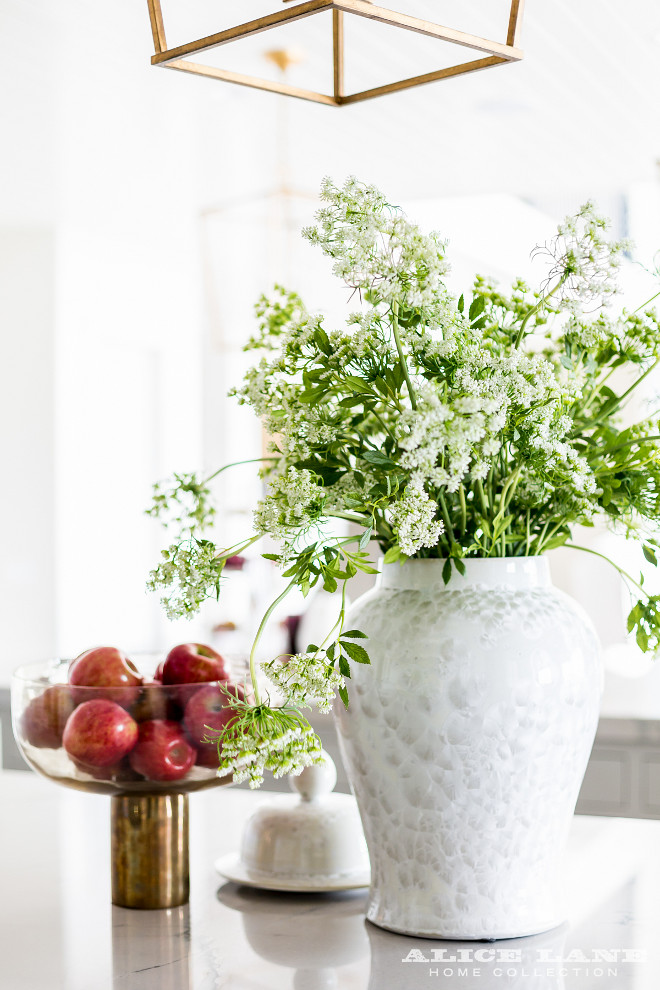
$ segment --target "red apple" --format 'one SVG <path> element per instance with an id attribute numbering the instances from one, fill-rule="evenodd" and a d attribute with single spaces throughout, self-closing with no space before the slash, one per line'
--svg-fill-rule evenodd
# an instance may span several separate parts
<path id="1" fill-rule="evenodd" d="M 234 713 L 223 690 L 217 684 L 210 684 L 197 690 L 186 706 L 184 719 L 184 723 L 188 736 L 197 750 L 197 764 L 208 767 L 217 767 L 218 755 L 216 742 L 206 743 L 202 741 L 207 732 L 207 727 L 214 730 L 222 730 L 234 717 Z M 238 699 L 244 700 L 244 691 L 241 685 L 227 685 L 227 689 Z"/>
<path id="2" fill-rule="evenodd" d="M 227 681 L 231 675 L 228 665 L 221 655 L 208 646 L 196 643 L 188 643 L 176 646 L 169 652 L 163 665 L 162 674 L 162 684 L 193 684 L 217 681 Z"/>
<path id="3" fill-rule="evenodd" d="M 73 761 L 85 768 L 106 768 L 118 763 L 133 749 L 138 737 L 138 727 L 136 722 L 121 706 L 110 700 L 98 698 L 80 704 L 69 717 L 63 733 L 63 746 Z"/>
<path id="4" fill-rule="evenodd" d="M 154 720 L 166 720 L 179 721 L 181 716 L 181 710 L 176 693 L 181 689 L 177 687 L 165 687 L 157 681 L 150 682 L 145 681 L 142 686 L 138 697 L 129 710 L 133 718 L 139 723 Z"/>
<path id="5" fill-rule="evenodd" d="M 157 719 L 140 723 L 137 742 L 129 757 L 130 765 L 134 771 L 153 781 L 170 781 L 179 780 L 187 774 L 195 762 L 196 753 L 194 748 L 188 743 L 179 724 L 173 721 Z"/>
<path id="6" fill-rule="evenodd" d="M 21 731 L 27 742 L 32 745 L 39 748 L 59 748 L 62 744 L 62 736 L 67 720 L 73 711 L 75 706 L 69 690 L 66 686 L 55 685 L 46 689 L 42 694 L 34 698 L 27 706 L 21 717 Z"/>
<path id="7" fill-rule="evenodd" d="M 164 661 L 160 661 L 154 673 L 153 678 L 155 682 L 162 683 L 163 669 Z"/>
<path id="8" fill-rule="evenodd" d="M 69 683 L 85 689 L 72 692 L 77 703 L 99 698 L 113 701 L 127 708 L 137 700 L 142 679 L 136 667 L 124 653 L 113 647 L 98 647 L 85 652 L 73 661 L 69 669 Z M 99 689 L 93 691 L 89 688 Z"/>

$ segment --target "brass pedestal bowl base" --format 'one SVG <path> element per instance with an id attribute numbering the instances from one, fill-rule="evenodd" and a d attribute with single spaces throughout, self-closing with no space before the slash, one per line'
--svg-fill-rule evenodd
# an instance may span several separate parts
<path id="1" fill-rule="evenodd" d="M 176 907 L 189 901 L 189 828 L 188 795 L 181 793 L 154 794 L 114 795 L 111 802 L 112 902 L 118 906 L 137 909 L 158 909 Z"/>

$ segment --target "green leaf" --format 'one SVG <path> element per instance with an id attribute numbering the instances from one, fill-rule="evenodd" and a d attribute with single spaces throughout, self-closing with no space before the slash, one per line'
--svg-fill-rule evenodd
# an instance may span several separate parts
<path id="1" fill-rule="evenodd" d="M 397 463 L 390 458 L 378 451 L 374 451 L 368 450 L 362 454 L 362 459 L 373 465 L 391 468 L 397 468 Z"/>
<path id="2" fill-rule="evenodd" d="M 458 558 L 454 558 L 454 564 L 458 572 L 463 576 L 464 576 L 466 572 L 466 568 L 464 563 L 462 559 Z"/>
<path id="3" fill-rule="evenodd" d="M 316 403 L 320 398 L 327 394 L 329 390 L 327 386 L 324 384 L 303 390 L 298 396 L 301 402 L 308 404 Z"/>
<path id="4" fill-rule="evenodd" d="M 375 575 L 379 573 L 378 569 L 373 567 L 371 564 L 355 559 L 354 562 L 355 567 L 364 573 L 369 574 L 373 574 Z"/>
<path id="5" fill-rule="evenodd" d="M 458 300 L 457 307 L 458 311 L 462 314 L 464 311 L 465 301 L 464 296 L 462 293 Z"/>
<path id="6" fill-rule="evenodd" d="M 643 545 L 642 549 L 645 558 L 648 562 L 654 566 L 657 566 L 658 561 L 655 553 L 651 547 L 647 545 Z"/>
<path id="7" fill-rule="evenodd" d="M 354 395 L 343 398 L 339 401 L 338 406 L 345 408 L 350 408 L 355 406 L 362 405 L 365 401 L 363 396 L 359 395 Z"/>
<path id="8" fill-rule="evenodd" d="M 627 624 L 627 631 L 630 633 L 633 629 L 643 614 L 643 604 L 639 600 L 628 615 Z"/>
<path id="9" fill-rule="evenodd" d="M 483 312 L 485 308 L 485 301 L 483 296 L 476 296 L 473 300 L 470 306 L 468 315 L 471 322 L 474 322 Z"/>
<path id="10" fill-rule="evenodd" d="M 444 584 L 446 585 L 450 582 L 452 568 L 451 561 L 448 557 L 443 566 L 442 572 L 442 576 Z"/>
<path id="11" fill-rule="evenodd" d="M 365 639 L 369 637 L 359 630 L 349 630 L 342 633 L 341 636 L 342 639 L 346 637 L 351 638 Z"/>
<path id="12" fill-rule="evenodd" d="M 324 582 L 323 584 L 324 590 L 330 593 L 333 593 L 337 590 L 338 584 L 335 578 L 330 573 L 326 571 L 324 577 Z"/>
<path id="13" fill-rule="evenodd" d="M 270 553 L 264 553 L 260 555 L 265 559 L 277 562 L 279 562 L 280 558 L 279 555 Z"/>
<path id="14" fill-rule="evenodd" d="M 543 551 L 545 552 L 549 550 L 557 548 L 564 545 L 569 537 L 569 532 L 555 534 L 553 538 L 543 544 Z"/>
<path id="15" fill-rule="evenodd" d="M 370 659 L 366 650 L 361 646 L 355 643 L 342 643 L 342 647 L 348 656 L 355 662 L 365 664 L 370 664 Z"/>
<path id="16" fill-rule="evenodd" d="M 326 652 L 327 656 L 330 661 L 334 661 L 336 645 L 337 644 L 333 643 L 327 648 Z"/>
<path id="17" fill-rule="evenodd" d="M 373 527 L 370 524 L 365 530 L 359 542 L 359 549 L 363 550 L 366 548 L 370 541 L 372 534 Z"/>
<path id="18" fill-rule="evenodd" d="M 560 359 L 562 366 L 568 370 L 573 370 L 573 364 L 571 360 L 568 356 L 564 354 Z"/>
<path id="19" fill-rule="evenodd" d="M 339 696 L 344 705 L 347 710 L 349 706 L 349 701 L 348 692 L 345 687 L 340 687 L 338 691 Z"/>
<path id="20" fill-rule="evenodd" d="M 318 328 L 314 331 L 313 338 L 319 348 L 326 356 L 330 356 L 333 354 L 333 350 L 326 333 L 322 328 Z"/>
<path id="21" fill-rule="evenodd" d="M 636 637 L 636 642 L 639 647 L 643 652 L 647 652 L 648 649 L 649 639 L 648 635 L 646 631 L 643 627 L 639 626 L 637 630 Z"/>
<path id="22" fill-rule="evenodd" d="M 318 645 L 311 643 L 310 644 L 309 643 L 305 652 L 310 653 L 316 653 L 319 649 Z"/>
<path id="23" fill-rule="evenodd" d="M 350 678 L 350 666 L 348 662 L 344 656 L 340 655 L 338 663 L 339 667 L 339 670 L 343 677 Z"/>
<path id="24" fill-rule="evenodd" d="M 392 546 L 386 552 L 383 560 L 384 564 L 394 563 L 401 557 L 402 553 L 400 547 L 397 545 Z"/>
<path id="25" fill-rule="evenodd" d="M 346 384 L 355 391 L 366 393 L 372 393 L 371 387 L 362 379 L 358 377 L 347 375 L 345 379 Z"/>

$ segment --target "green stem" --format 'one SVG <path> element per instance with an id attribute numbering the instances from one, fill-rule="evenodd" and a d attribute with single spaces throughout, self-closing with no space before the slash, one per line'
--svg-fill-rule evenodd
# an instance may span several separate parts
<path id="1" fill-rule="evenodd" d="M 608 557 L 592 549 L 569 543 L 564 544 L 567 548 L 579 550 L 596 556 L 604 560 L 617 570 L 621 576 L 630 582 L 641 591 L 644 596 L 648 597 L 647 593 L 640 583 Z"/>
<path id="2" fill-rule="evenodd" d="M 619 404 L 638 387 L 641 383 L 660 363 L 660 358 L 657 358 L 655 362 L 624 392 L 618 400 Z"/>
<path id="3" fill-rule="evenodd" d="M 411 381 L 399 333 L 398 314 L 398 302 L 392 302 L 392 325 L 393 333 L 402 370 L 406 381 L 411 403 L 412 409 L 416 411 L 417 405 L 416 398 Z"/>
<path id="4" fill-rule="evenodd" d="M 549 532 L 545 533 L 543 540 L 543 544 L 549 542 L 557 531 L 566 524 L 562 518 L 555 526 L 551 528 Z M 537 550 L 537 555 L 543 552 L 543 546 L 539 546 Z"/>
<path id="5" fill-rule="evenodd" d="M 605 419 L 611 416 L 621 405 L 624 401 L 660 363 L 660 358 L 659 357 L 622 395 L 605 403 L 601 410 L 601 415 L 591 424 L 595 427 Z"/>
<path id="6" fill-rule="evenodd" d="M 251 648 L 249 663 L 250 677 L 253 689 L 255 705 L 260 705 L 260 697 L 258 688 L 255 661 L 256 650 L 266 625 L 275 608 L 281 603 L 297 583 L 293 579 L 286 588 L 270 605 L 263 616 Z"/>
<path id="7" fill-rule="evenodd" d="M 540 535 L 537 539 L 537 543 L 536 548 L 534 555 L 538 555 L 542 552 L 542 548 L 544 544 L 546 537 L 547 531 L 550 524 L 550 519 L 544 525 Z"/>
<path id="8" fill-rule="evenodd" d="M 334 511 L 327 511 L 326 515 L 334 518 L 338 518 L 360 525 L 364 525 L 365 521 L 363 517 L 346 512 Z"/>
<path id="9" fill-rule="evenodd" d="M 467 524 L 467 509 L 464 485 L 461 483 L 459 487 L 460 517 L 460 528 L 461 536 L 465 535 Z"/>
<path id="10" fill-rule="evenodd" d="M 518 348 L 523 338 L 524 330 L 529 319 L 558 291 L 568 278 L 568 274 L 564 274 L 554 288 L 545 295 L 541 297 L 537 303 L 528 311 L 524 318 L 520 327 L 514 343 L 514 347 Z"/>
<path id="11" fill-rule="evenodd" d="M 450 546 L 454 544 L 455 540 L 453 534 L 453 529 L 451 519 L 447 507 L 443 493 L 439 490 L 438 495 L 438 499 L 449 543 Z"/>
<path id="12" fill-rule="evenodd" d="M 482 481 L 478 478 L 475 482 L 474 486 L 478 496 L 482 515 L 485 520 L 489 520 L 489 507 L 484 490 Z M 488 537 L 484 532 L 483 537 L 483 541 L 484 549 L 488 550 Z"/>
<path id="13" fill-rule="evenodd" d="M 228 548 L 224 548 L 220 553 L 216 554 L 214 559 L 226 559 L 232 556 L 237 556 L 249 547 L 262 538 L 262 534 L 257 534 L 249 539 L 238 543 Z"/>
<path id="14" fill-rule="evenodd" d="M 530 510 L 529 507 L 526 511 L 526 551 L 525 555 L 528 556 L 530 555 Z"/>
<path id="15" fill-rule="evenodd" d="M 231 463 L 223 466 L 216 471 L 201 482 L 202 485 L 206 485 L 220 474 L 233 467 L 247 464 L 264 462 L 265 461 L 278 461 L 280 458 L 276 456 L 264 457 L 249 459 Z"/>
<path id="16" fill-rule="evenodd" d="M 489 509 L 484 490 L 482 481 L 479 478 L 475 483 L 475 488 L 479 497 L 482 515 L 487 518 L 489 514 Z"/>
<path id="17" fill-rule="evenodd" d="M 660 294 L 660 290 L 634 310 L 632 316 L 638 312 L 655 300 Z"/>
<path id="18" fill-rule="evenodd" d="M 346 587 L 347 581 L 345 580 L 342 586 L 342 599 L 340 613 L 337 621 L 322 642 L 317 652 L 316 657 L 322 651 L 326 644 L 331 638 L 338 626 L 339 628 L 337 639 L 341 636 L 345 619 L 345 605 Z"/>
<path id="19" fill-rule="evenodd" d="M 604 455 L 610 454 L 616 451 L 635 444 L 642 445 L 647 442 L 658 440 L 660 440 L 660 435 L 652 435 L 639 438 L 633 438 L 600 452 Z"/>
<path id="20" fill-rule="evenodd" d="M 614 372 L 616 368 L 611 368 L 609 372 L 597 383 L 580 410 L 582 417 L 588 409 L 593 401 L 599 394 L 602 388 Z"/>
<path id="21" fill-rule="evenodd" d="M 396 443 L 396 438 L 387 425 L 381 417 L 374 409 L 370 409 L 371 413 L 376 419 L 379 423 L 388 436 Z"/>

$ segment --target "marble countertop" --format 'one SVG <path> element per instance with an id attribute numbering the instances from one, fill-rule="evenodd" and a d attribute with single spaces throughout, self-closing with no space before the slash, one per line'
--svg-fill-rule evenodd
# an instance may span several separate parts
<path id="1" fill-rule="evenodd" d="M 0 985 L 8 990 L 220 990 L 414 990 L 437 987 L 467 990 L 590 990 L 606 986 L 622 990 L 655 990 L 660 982 L 660 822 L 576 817 L 565 869 L 569 920 L 563 927 L 541 936 L 495 943 L 440 942 L 397 936 L 378 929 L 363 920 L 365 893 L 301 895 L 265 893 L 223 882 L 212 867 L 215 859 L 238 848 L 243 822 L 259 802 L 277 800 L 277 796 L 225 788 L 191 796 L 191 905 L 167 911 L 142 912 L 113 907 L 110 902 L 109 853 L 109 799 L 57 787 L 31 773 L 0 771 L 0 870 L 2 897 L 0 912 Z"/>

